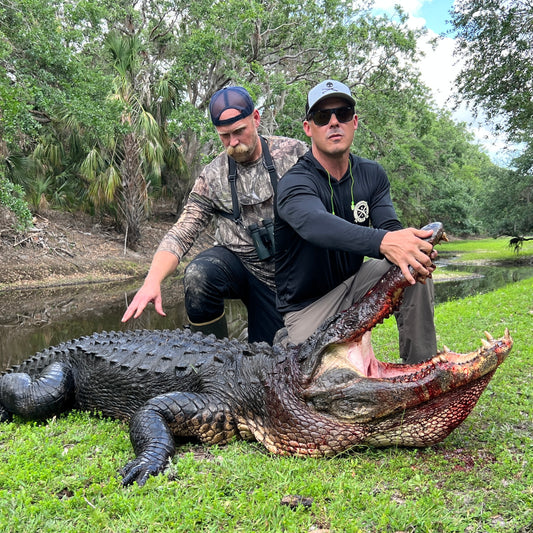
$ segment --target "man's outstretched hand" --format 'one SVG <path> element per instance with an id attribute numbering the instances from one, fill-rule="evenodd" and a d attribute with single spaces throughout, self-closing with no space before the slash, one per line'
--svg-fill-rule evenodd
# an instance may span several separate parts
<path id="1" fill-rule="evenodd" d="M 133 318 L 138 318 L 150 302 L 153 302 L 156 312 L 162 316 L 166 316 L 162 306 L 162 300 L 160 284 L 158 283 L 151 283 L 147 280 L 139 290 L 126 310 L 121 320 L 123 322 L 127 322 L 133 315 Z"/>

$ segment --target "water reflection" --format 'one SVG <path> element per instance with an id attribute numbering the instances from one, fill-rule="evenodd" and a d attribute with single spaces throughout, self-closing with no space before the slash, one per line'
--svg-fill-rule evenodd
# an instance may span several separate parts
<path id="1" fill-rule="evenodd" d="M 450 271 L 452 273 L 459 271 L 466 272 L 472 276 L 467 279 L 453 279 L 449 281 L 439 282 L 435 284 L 435 296 L 437 304 L 450 300 L 460 299 L 478 294 L 482 294 L 496 289 L 505 285 L 533 277 L 533 266 L 463 266 L 444 264 L 438 265 L 442 272 Z"/>
<path id="2" fill-rule="evenodd" d="M 134 329 L 173 329 L 183 327 L 187 322 L 183 299 L 182 284 L 178 278 L 170 278 L 163 284 L 163 300 L 166 317 L 159 316 L 151 306 L 136 320 L 123 325 L 120 320 L 129 302 L 133 297 L 142 280 L 130 281 L 126 283 L 101 284 L 53 288 L 44 290 L 30 290 L 0 291 L 0 370 L 17 363 L 36 352 L 67 340 L 103 331 Z M 494 267 L 478 266 L 472 267 L 441 265 L 442 270 L 471 272 L 475 277 L 464 280 L 456 280 L 436 283 L 435 290 L 437 303 L 490 291 L 509 283 L 533 277 L 533 267 Z M 246 310 L 238 300 L 227 303 L 228 328 L 231 336 L 241 336 L 246 324 Z"/>
<path id="3" fill-rule="evenodd" d="M 163 306 L 167 316 L 163 317 L 156 313 L 151 304 L 139 318 L 122 325 L 120 318 L 143 280 L 131 281 L 124 283 L 110 283 L 63 287 L 35 290 L 0 291 L 0 370 L 18 363 L 34 353 L 47 347 L 56 345 L 67 340 L 102 331 L 118 331 L 132 329 L 169 329 L 182 328 L 187 322 L 181 281 L 176 278 L 169 278 L 163 285 Z M 226 310 L 230 335 L 239 337 L 246 325 L 246 309 L 238 301 L 227 302 Z"/>

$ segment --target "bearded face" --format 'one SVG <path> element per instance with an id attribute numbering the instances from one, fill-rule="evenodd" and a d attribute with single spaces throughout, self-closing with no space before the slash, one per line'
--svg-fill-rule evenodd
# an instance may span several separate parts
<path id="1" fill-rule="evenodd" d="M 244 163 L 250 161 L 255 151 L 257 146 L 258 139 L 257 136 L 251 144 L 246 144 L 242 142 L 235 147 L 231 146 L 226 146 L 226 153 L 240 163 Z"/>
<path id="2" fill-rule="evenodd" d="M 257 160 L 261 154 L 258 132 L 260 120 L 259 112 L 256 109 L 251 115 L 228 125 L 215 127 L 225 148 L 227 154 L 240 163 L 245 163 Z M 221 114 L 221 119 L 230 119 L 233 115 L 238 114 L 238 110 L 228 109 Z"/>

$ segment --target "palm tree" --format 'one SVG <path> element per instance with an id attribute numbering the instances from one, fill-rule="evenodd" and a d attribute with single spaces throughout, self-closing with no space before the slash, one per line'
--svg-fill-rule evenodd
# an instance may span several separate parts
<path id="1" fill-rule="evenodd" d="M 149 188 L 151 184 L 160 185 L 162 169 L 169 168 L 181 175 L 187 172 L 179 150 L 165 130 L 171 112 L 179 103 L 179 89 L 164 76 L 157 76 L 140 39 L 137 35 L 124 35 L 114 32 L 109 34 L 106 41 L 116 73 L 110 98 L 120 106 L 120 124 L 115 135 L 102 139 L 89 151 L 80 171 L 90 181 L 89 198 L 97 205 L 116 205 L 116 221 L 126 236 L 126 245 L 135 250 L 141 237 L 141 228 L 149 210 Z"/>

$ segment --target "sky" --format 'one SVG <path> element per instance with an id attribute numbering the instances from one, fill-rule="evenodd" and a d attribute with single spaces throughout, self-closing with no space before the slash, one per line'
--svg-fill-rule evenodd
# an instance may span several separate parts
<path id="1" fill-rule="evenodd" d="M 452 109 L 453 103 L 451 99 L 455 86 L 455 77 L 460 70 L 460 66 L 453 54 L 455 42 L 451 33 L 447 35 L 452 29 L 448 21 L 451 17 L 450 12 L 453 8 L 454 0 L 375 0 L 374 7 L 379 12 L 393 13 L 394 5 L 400 5 L 409 16 L 411 25 L 415 27 L 426 26 L 429 31 L 428 37 L 440 36 L 439 43 L 435 51 L 426 43 L 420 43 L 421 48 L 425 51 L 426 56 L 419 65 L 423 81 L 432 90 L 435 101 L 439 107 L 450 109 L 454 120 L 466 123 L 468 128 L 474 135 L 475 141 L 481 145 L 494 163 L 505 166 L 509 159 L 509 155 L 505 148 L 505 142 L 503 138 L 498 138 L 482 120 L 476 119 L 464 104 L 457 110 Z"/>
<path id="2" fill-rule="evenodd" d="M 441 34 L 451 29 L 450 25 L 446 22 L 451 18 L 449 13 L 453 5 L 453 0 L 428 0 L 424 1 L 420 0 L 412 3 L 419 4 L 418 15 L 424 19 L 427 27 L 436 33 Z"/>

